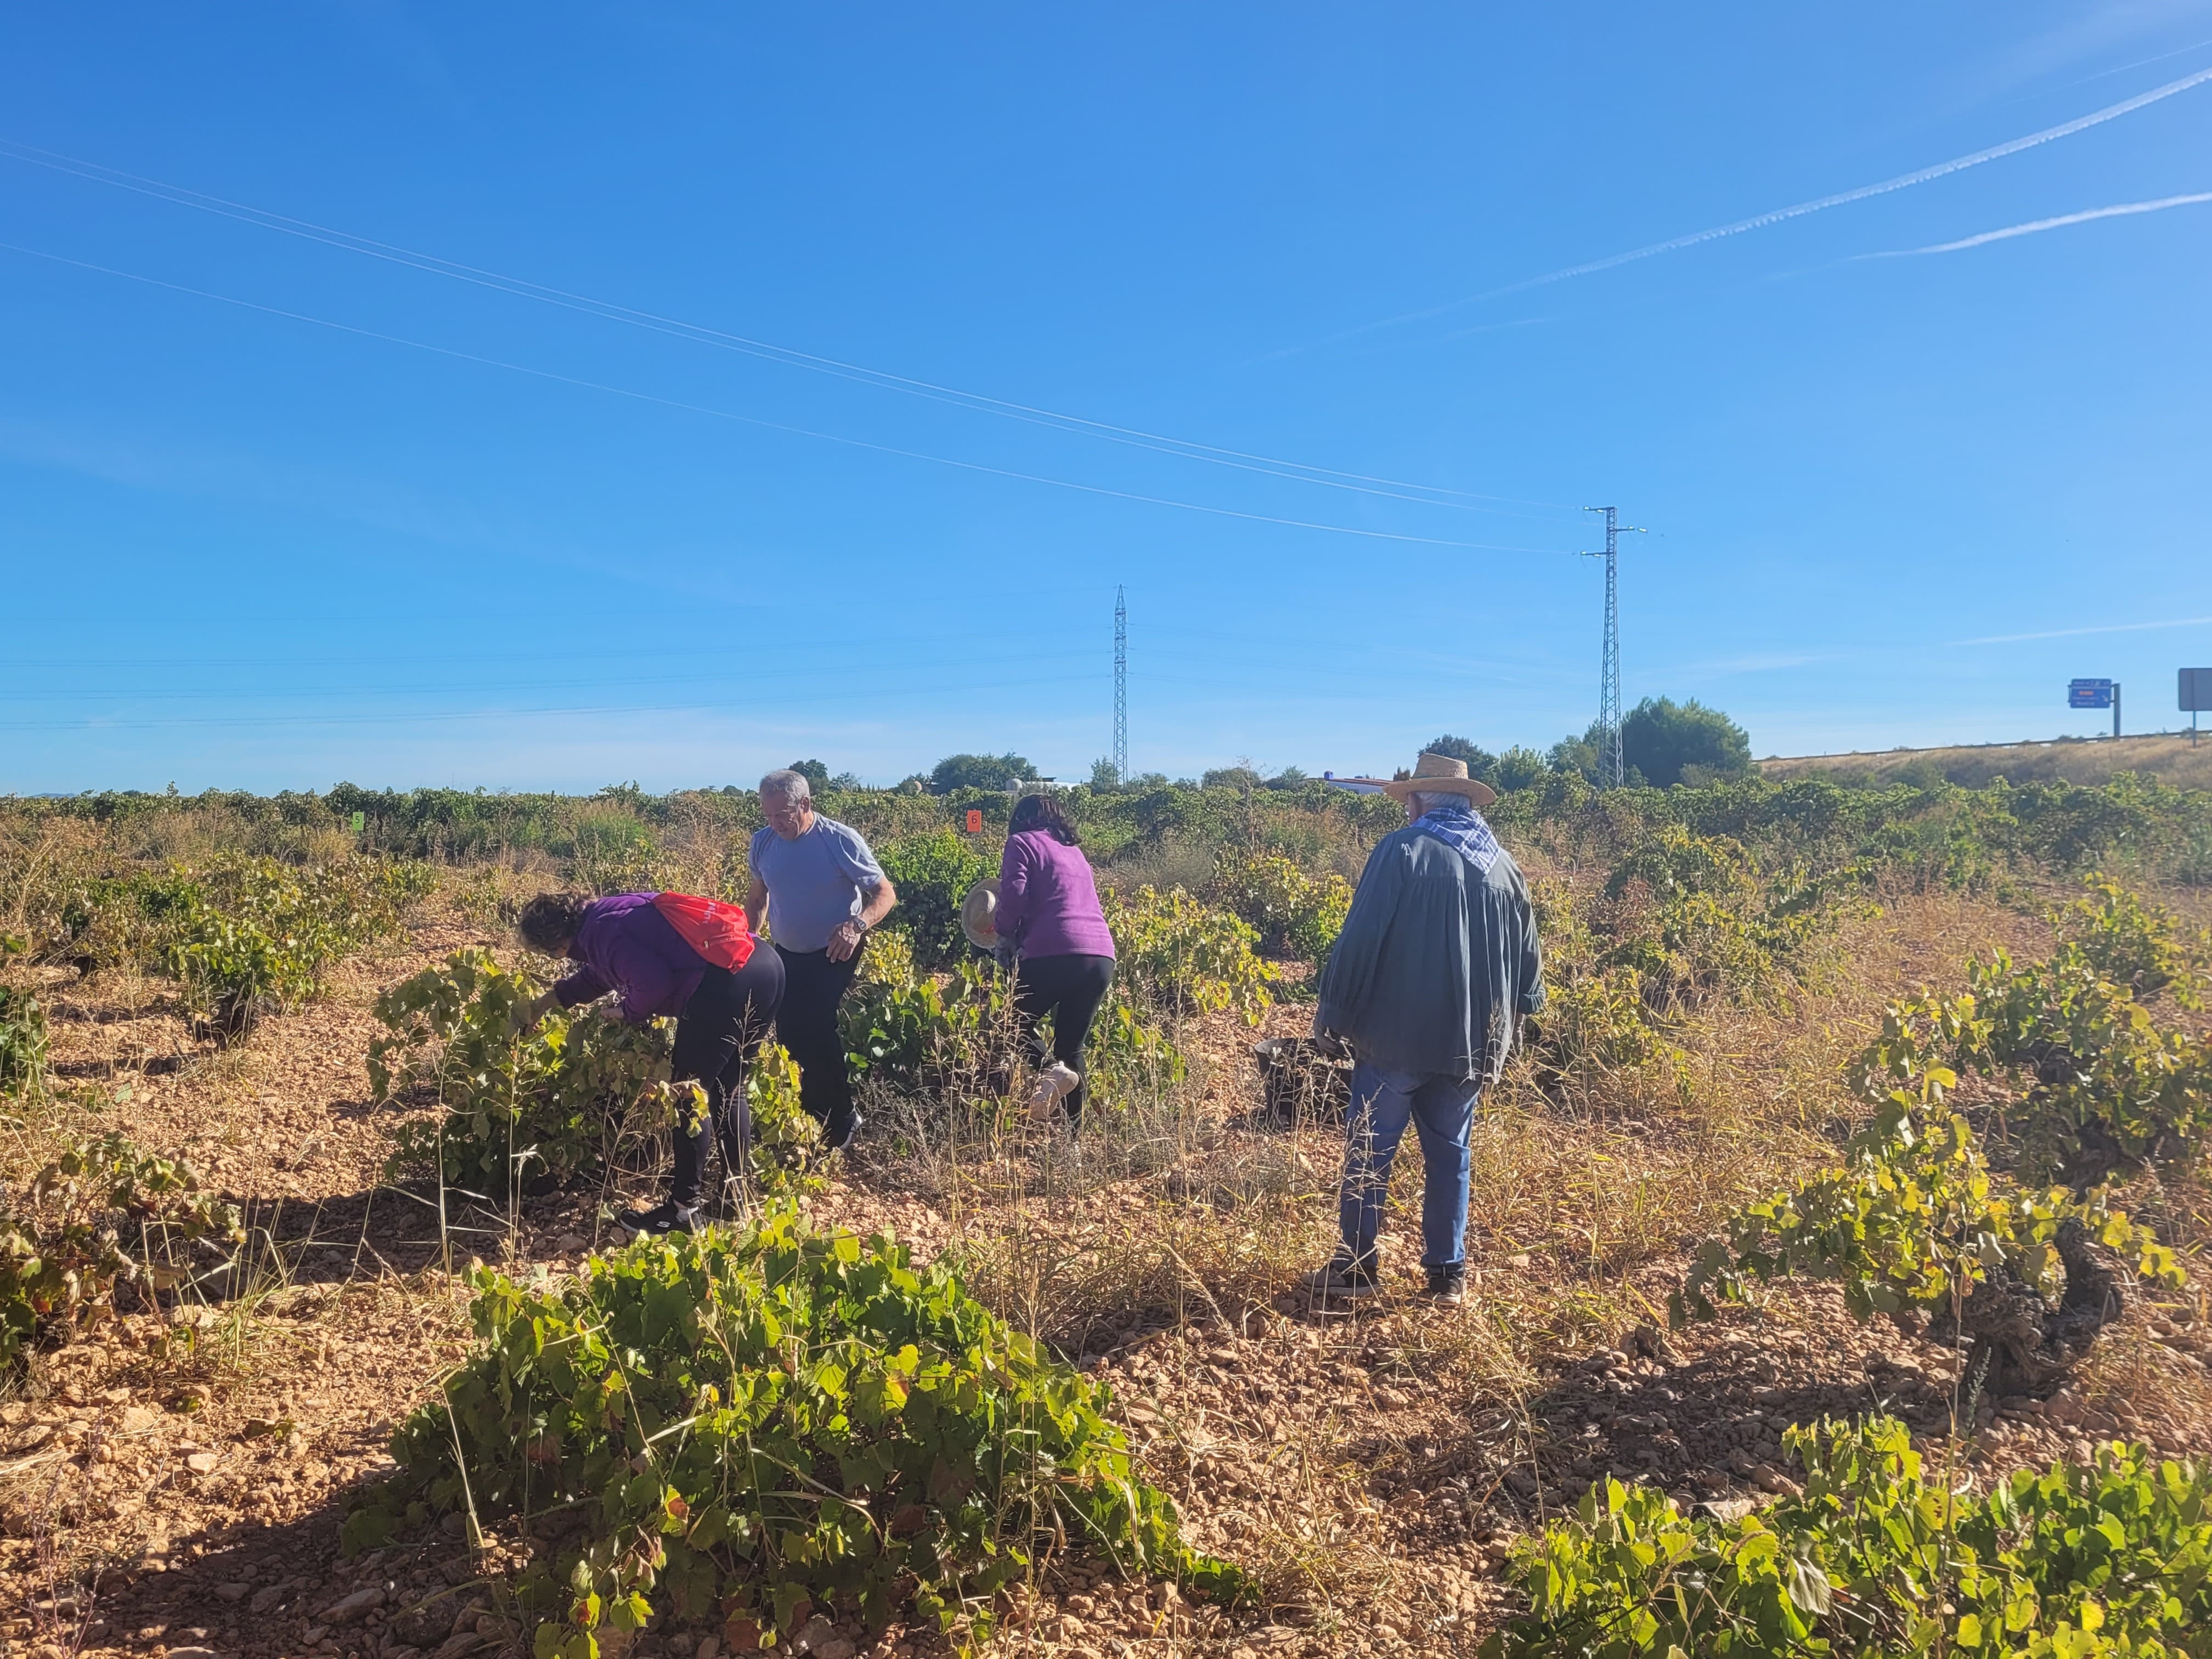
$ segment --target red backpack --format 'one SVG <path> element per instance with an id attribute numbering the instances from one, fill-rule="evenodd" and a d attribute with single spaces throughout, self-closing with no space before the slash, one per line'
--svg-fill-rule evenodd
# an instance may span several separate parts
<path id="1" fill-rule="evenodd" d="M 661 892 L 652 902 L 684 941 L 708 963 L 731 970 L 744 967 L 757 945 L 742 906 L 679 892 Z"/>

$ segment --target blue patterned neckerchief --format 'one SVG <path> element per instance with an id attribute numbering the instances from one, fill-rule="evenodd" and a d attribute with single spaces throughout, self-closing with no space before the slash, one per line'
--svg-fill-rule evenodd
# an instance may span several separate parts
<path id="1" fill-rule="evenodd" d="M 1413 828 L 1442 842 L 1457 850 L 1478 872 L 1486 874 L 1503 850 L 1486 822 L 1470 803 L 1432 811 L 1414 822 Z"/>

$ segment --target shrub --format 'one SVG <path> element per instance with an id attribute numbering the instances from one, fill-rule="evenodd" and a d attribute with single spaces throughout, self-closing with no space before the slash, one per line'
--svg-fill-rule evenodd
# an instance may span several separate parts
<path id="1" fill-rule="evenodd" d="M 1533 1048 L 1539 1084 L 1553 1094 L 1569 1080 L 1587 1081 L 1601 1073 L 1658 1063 L 1668 1068 L 1680 1084 L 1687 1060 L 1681 1049 L 1653 1025 L 1639 970 L 1630 965 L 1600 966 L 1601 946 L 1571 888 L 1563 880 L 1539 876 L 1528 884 L 1542 943 L 1548 999 L 1543 1013 L 1524 1025 Z"/>
<path id="2" fill-rule="evenodd" d="M 1354 894 L 1353 886 L 1341 876 L 1328 872 L 1317 878 L 1307 876 L 1292 860 L 1274 854 L 1256 854 L 1222 862 L 1215 878 L 1214 895 L 1258 932 L 1261 947 L 1276 955 L 1285 954 L 1320 965 L 1324 963 L 1342 928 Z"/>
<path id="3" fill-rule="evenodd" d="M 0 1096 L 29 1097 L 42 1092 L 46 1075 L 47 1054 L 47 1026 L 43 1006 L 31 993 L 0 984 Z"/>
<path id="4" fill-rule="evenodd" d="M 425 1092 L 435 1102 L 435 1116 L 400 1125 L 391 1164 L 394 1175 L 437 1174 L 447 1185 L 473 1195 L 503 1200 L 526 1186 L 562 1182 L 599 1164 L 624 1116 L 667 1078 L 668 1038 L 657 1026 L 633 1026 L 591 1010 L 550 1015 L 527 1033 L 513 1029 L 518 1012 L 539 989 L 528 975 L 501 967 L 486 951 L 471 949 L 455 952 L 442 969 L 425 969 L 378 995 L 374 1012 L 389 1034 L 372 1040 L 368 1060 L 371 1085 L 379 1101 L 404 1105 Z"/>
<path id="5" fill-rule="evenodd" d="M 2085 1182 L 2112 1170 L 2159 1158 L 2193 1156 L 2212 1121 L 2212 1046 L 2193 1032 L 2160 1030 L 2130 988 L 2102 975 L 2079 948 L 2069 945 L 2049 962 L 2018 969 L 2002 950 L 1968 969 L 1973 992 L 1950 1005 L 1960 1032 L 1955 1048 L 1958 1064 L 1984 1072 L 2028 1073 L 2034 1079 L 2015 1115 L 2015 1126 L 2033 1162 Z"/>
<path id="6" fill-rule="evenodd" d="M 1587 1081 L 1601 1073 L 1657 1065 L 1681 1080 L 1688 1060 L 1685 1052 L 1650 1023 L 1639 975 L 1634 968 L 1612 968 L 1601 973 L 1566 975 L 1549 986 L 1546 1010 L 1528 1025 L 1537 1058 L 1539 1080 L 1551 1091 L 1570 1079 Z"/>
<path id="7" fill-rule="evenodd" d="M 1957 1037 L 1956 1016 L 1939 1005 L 1891 1005 L 1882 1033 L 1856 1066 L 1859 1090 L 1880 1103 L 1874 1122 L 1849 1143 L 1846 1163 L 1741 1211 L 1727 1223 L 1725 1240 L 1707 1241 L 1669 1306 L 1675 1321 L 1713 1316 L 1714 1299 L 1742 1299 L 1750 1281 L 1797 1274 L 1835 1280 L 1856 1317 L 1926 1310 L 1975 1342 L 1970 1364 L 2007 1395 L 2044 1383 L 2079 1361 L 2100 1328 L 2118 1313 L 2123 1287 L 2097 1248 L 2124 1252 L 2136 1274 L 2172 1285 L 2185 1281 L 2171 1252 L 2097 1190 L 2081 1199 L 2059 1188 L 2041 1193 L 2015 1191 L 1992 1180 L 1971 1126 L 1942 1102 L 1956 1075 L 1929 1059 L 1933 1041 Z M 2050 1304 L 2063 1273 L 2064 1295 L 2055 1311 Z"/>
<path id="8" fill-rule="evenodd" d="M 1119 977 L 1131 988 L 1178 1017 L 1188 1012 L 1235 1011 L 1248 1024 L 1256 1025 L 1273 1000 L 1268 988 L 1280 975 L 1253 953 L 1258 933 L 1237 915 L 1203 904 L 1179 888 L 1163 892 L 1146 885 L 1127 896 L 1109 890 L 1101 894 L 1106 918 L 1116 944 Z"/>
<path id="9" fill-rule="evenodd" d="M 669 1084 L 670 1021 L 634 1026 L 596 1009 L 551 1012 L 527 1033 L 513 1029 L 515 1014 L 540 988 L 527 975 L 502 968 L 484 951 L 456 951 L 442 969 L 426 969 L 379 994 L 374 1012 L 390 1034 L 372 1040 L 368 1060 L 372 1087 L 379 1101 L 404 1107 L 427 1093 L 437 1106 L 435 1116 L 400 1125 L 390 1167 L 393 1176 L 436 1175 L 449 1187 L 475 1197 L 503 1200 L 520 1191 L 564 1183 L 603 1164 L 619 1134 L 647 1134 L 672 1125 L 678 1115 L 705 1110 L 705 1095 L 695 1083 Z M 819 1128 L 799 1104 L 796 1066 L 784 1050 L 771 1043 L 757 1054 L 745 1079 L 751 1118 L 750 1179 L 765 1194 L 811 1190 L 821 1184 L 811 1170 L 820 1155 Z"/>
<path id="10" fill-rule="evenodd" d="M 807 1226 L 790 1208 L 775 1208 L 746 1231 L 647 1239 L 589 1261 L 579 1279 L 528 1289 L 487 1268 L 476 1273 L 475 1352 L 394 1438 L 399 1474 L 346 1528 L 354 1547 L 379 1541 L 401 1517 L 416 1524 L 467 1505 L 477 1521 L 568 1525 L 556 1552 L 521 1588 L 538 1616 L 540 1659 L 592 1659 L 599 1629 L 635 1630 L 664 1607 L 691 1618 L 718 1612 L 733 1649 L 763 1647 L 792 1635 L 817 1607 L 855 1613 L 880 1627 L 906 1606 L 945 1626 L 988 1630 L 993 1594 L 1023 1577 L 1040 1549 L 1091 1545 L 1133 1571 L 1177 1574 L 1218 1595 L 1236 1591 L 1235 1571 L 1182 1547 L 1172 1504 L 1137 1476 L 1103 1389 L 1051 1360 L 974 1299 L 943 1263 L 917 1268 L 900 1245 Z"/>
<path id="11" fill-rule="evenodd" d="M 975 1080 L 990 1071 L 994 1063 L 986 1032 L 1012 1029 L 1006 978 L 989 963 L 958 963 L 943 987 L 916 970 L 912 952 L 902 938 L 889 935 L 871 942 L 860 978 L 840 1007 L 841 1030 L 852 1065 L 882 1083 L 906 1093 L 930 1092 Z"/>
<path id="12" fill-rule="evenodd" d="M 2193 1461 L 2154 1462 L 2147 1448 L 2114 1443 L 2099 1449 L 2092 1463 L 2021 1472 L 1981 1497 L 1926 1478 L 1905 1425 L 1879 1418 L 1787 1430 L 1784 1438 L 1806 1470 L 1804 1492 L 1730 1522 L 1685 1517 L 1662 1492 L 1608 1480 L 1585 1495 L 1574 1517 L 1553 1522 L 1516 1552 L 1515 1571 L 1532 1608 L 1487 1639 L 1482 1652 L 1497 1659 L 1726 1654 L 1758 1656 L 1988 1654 L 2018 1659 L 2199 1653 L 2212 1607 L 2212 1475 Z"/>
<path id="13" fill-rule="evenodd" d="M 2212 1042 L 2197 1031 L 2162 1030 L 2154 1021 L 2150 1005 L 2162 998 L 2182 1008 L 2199 1008 L 2207 979 L 2203 942 L 2182 939 L 2175 920 L 2100 878 L 2090 878 L 2090 895 L 2054 915 L 2062 945 L 2049 960 L 2021 967 L 2002 949 L 1968 965 L 1972 993 L 1946 1003 L 1911 1006 L 1916 1042 L 1936 1043 L 1955 1067 L 2030 1079 L 2023 1099 L 2006 1115 L 2033 1167 L 2050 1169 L 2077 1186 L 2150 1161 L 2194 1157 L 2212 1122 Z"/>
<path id="14" fill-rule="evenodd" d="M 145 1153 L 118 1133 L 94 1140 L 73 1140 L 32 1180 L 22 1214 L 0 1217 L 0 1364 L 13 1364 L 32 1343 L 72 1331 L 112 1314 L 117 1286 L 130 1285 L 148 1295 L 223 1271 L 244 1237 L 236 1209 L 208 1191 L 187 1164 Z M 207 1263 L 195 1273 L 195 1255 Z"/>
<path id="15" fill-rule="evenodd" d="M 758 1194 L 773 1199 L 818 1191 L 827 1183 L 816 1170 L 823 1157 L 822 1127 L 800 1103 L 800 1075 L 796 1063 L 782 1046 L 765 1044 L 747 1069 L 746 1082 L 750 1130 L 749 1150 L 750 1176 Z M 703 1109 L 706 1102 L 702 1091 L 694 1101 L 694 1109 Z"/>
<path id="16" fill-rule="evenodd" d="M 866 963 L 859 981 L 841 1008 L 841 1027 L 853 1065 L 900 1092 L 963 1097 L 995 1082 L 1011 1066 L 1006 1047 L 1015 1032 L 1010 981 L 988 963 L 958 963 L 942 986 L 914 972 L 910 960 L 892 951 Z M 1143 1018 L 1118 984 L 1097 1012 L 1091 1032 L 1091 1098 L 1109 1109 L 1188 1076 L 1188 1062 L 1166 1036 Z"/>
<path id="17" fill-rule="evenodd" d="M 574 828 L 569 876 L 577 887 L 596 895 L 639 891 L 658 892 L 686 887 L 680 860 L 665 850 L 653 830 L 627 811 L 602 808 L 580 816 Z"/>
<path id="18" fill-rule="evenodd" d="M 362 945 L 398 931 L 404 904 L 428 890 L 431 878 L 428 866 L 362 858 L 302 870 L 264 858 L 221 861 L 198 873 L 184 866 L 137 886 L 138 908 L 166 933 L 163 963 L 185 987 L 186 1001 L 206 1030 L 224 1042 L 241 1036 L 264 1005 L 289 1011 L 319 994 L 330 967 Z"/>
<path id="19" fill-rule="evenodd" d="M 1723 992 L 1747 1005 L 1771 1001 L 1802 972 L 1808 946 L 1825 933 L 1843 912 L 1844 895 L 1859 884 L 1862 872 L 1851 866 L 1814 879 L 1800 872 L 1783 880 L 1765 875 L 1747 848 L 1732 837 L 1699 836 L 1677 823 L 1666 823 L 1621 860 L 1607 881 L 1605 896 L 1617 902 L 1639 890 L 1652 901 L 1649 908 L 1632 915 L 1603 957 L 1607 965 L 1632 968 L 1656 1009 L 1692 1006 Z"/>
<path id="20" fill-rule="evenodd" d="M 965 959 L 975 954 L 959 927 L 960 903 L 976 882 L 997 873 L 997 868 L 967 837 L 950 828 L 900 838 L 878 849 L 879 862 L 896 889 L 898 902 L 892 916 L 909 941 L 915 962 L 933 969 Z"/>
<path id="21" fill-rule="evenodd" d="M 2088 894 L 2054 913 L 2051 919 L 2063 946 L 2075 951 L 2100 974 L 2124 986 L 2145 1004 L 2166 994 L 2179 1008 L 2201 1010 L 2207 988 L 2212 988 L 2212 938 L 2185 936 L 2180 921 L 2163 907 L 2149 904 L 2100 873 L 2085 878 Z"/>
<path id="22" fill-rule="evenodd" d="M 1090 1056 L 1085 1080 L 1085 1114 L 1124 1109 L 1188 1079 L 1188 1059 L 1167 1036 L 1146 1019 L 1127 995 L 1117 988 L 1110 994 L 1096 1014 L 1089 1046 Z"/>

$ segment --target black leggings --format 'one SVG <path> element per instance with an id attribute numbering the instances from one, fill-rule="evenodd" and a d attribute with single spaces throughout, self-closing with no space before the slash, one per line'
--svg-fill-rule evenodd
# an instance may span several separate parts
<path id="1" fill-rule="evenodd" d="M 774 950 L 758 944 L 743 967 L 732 970 L 710 965 L 678 1022 L 672 1054 L 672 1079 L 699 1082 L 708 1097 L 708 1117 L 687 1121 L 690 1115 L 679 1109 L 673 1140 L 674 1166 L 670 1196 L 687 1209 L 700 1202 L 708 1158 L 709 1122 L 720 1141 L 726 1180 L 742 1182 L 748 1173 L 750 1119 L 744 1085 L 744 1068 L 764 1039 L 782 998 L 785 977 L 781 960 Z"/>
<path id="2" fill-rule="evenodd" d="M 1016 969 L 1015 1004 L 1032 1062 L 1042 1066 L 1047 1050 L 1036 1025 L 1048 1013 L 1053 1019 L 1052 1055 L 1076 1073 L 1079 1085 L 1060 1102 L 1072 1126 L 1079 1122 L 1084 1104 L 1085 1048 L 1095 1014 L 1111 985 L 1115 959 L 1106 956 L 1066 954 L 1020 959 Z"/>

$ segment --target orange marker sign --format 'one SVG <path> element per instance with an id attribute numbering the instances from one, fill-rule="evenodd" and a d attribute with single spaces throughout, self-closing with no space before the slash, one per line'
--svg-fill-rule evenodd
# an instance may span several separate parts
<path id="1" fill-rule="evenodd" d="M 979 809 L 969 809 L 966 814 L 966 829 L 969 833 L 981 833 L 982 830 L 982 814 Z"/>

